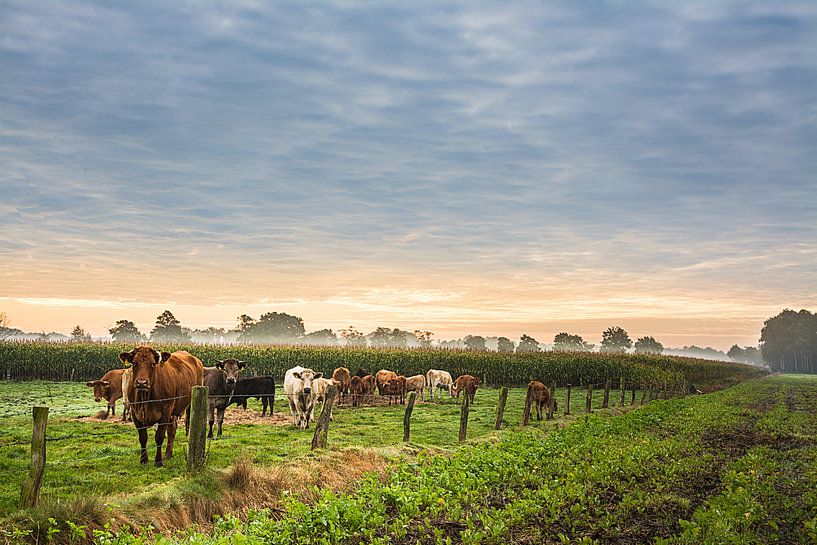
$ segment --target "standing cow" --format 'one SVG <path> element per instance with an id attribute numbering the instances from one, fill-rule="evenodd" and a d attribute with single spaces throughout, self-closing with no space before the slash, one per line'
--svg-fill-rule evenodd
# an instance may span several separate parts
<path id="1" fill-rule="evenodd" d="M 389 370 L 382 369 L 376 373 L 375 376 L 377 386 L 378 394 L 382 396 L 384 395 L 384 385 L 391 380 L 396 379 L 398 375 L 394 372 Z"/>
<path id="2" fill-rule="evenodd" d="M 451 390 L 458 400 L 461 392 L 464 390 L 469 399 L 472 404 L 474 401 L 475 394 L 480 383 L 479 378 L 467 374 L 465 375 L 460 375 L 456 380 L 451 388 Z"/>
<path id="3" fill-rule="evenodd" d="M 421 400 L 425 401 L 424 400 L 424 395 L 426 380 L 422 374 L 418 374 L 411 377 L 406 378 L 406 394 L 413 391 L 419 393 L 421 396 Z"/>
<path id="4" fill-rule="evenodd" d="M 208 423 L 209 427 L 208 438 L 213 438 L 213 428 L 217 413 L 218 427 L 217 437 L 221 437 L 225 410 L 233 401 L 234 392 L 240 371 L 245 368 L 247 362 L 231 358 L 223 360 L 217 360 L 215 371 L 208 371 L 204 377 L 204 385 L 208 387 Z"/>
<path id="5" fill-rule="evenodd" d="M 308 429 L 310 420 L 313 418 L 312 411 L 313 413 L 316 395 L 313 391 L 312 383 L 315 379 L 322 378 L 322 373 L 316 373 L 311 369 L 297 366 L 288 370 L 285 375 L 284 382 L 284 392 L 290 407 L 293 418 L 293 424 L 303 429 Z"/>
<path id="6" fill-rule="evenodd" d="M 115 402 L 123 396 L 123 392 L 122 377 L 125 371 L 124 369 L 114 369 L 103 375 L 101 379 L 87 382 L 86 385 L 93 388 L 94 398 L 97 403 L 104 399 L 108 402 L 105 417 L 106 420 L 109 416 L 115 416 Z M 125 410 L 123 408 L 122 419 L 125 420 L 126 416 Z"/>
<path id="7" fill-rule="evenodd" d="M 429 390 L 432 401 L 438 388 L 446 389 L 449 393 L 450 397 L 453 397 L 453 392 L 451 389 L 453 382 L 452 378 L 449 372 L 441 370 L 430 369 L 426 374 L 426 384 Z"/>
<path id="8" fill-rule="evenodd" d="M 340 367 L 335 369 L 332 375 L 332 379 L 335 381 L 340 393 L 341 399 L 345 399 L 350 392 L 351 380 L 351 376 L 348 368 L 344 367 Z"/>
<path id="9" fill-rule="evenodd" d="M 534 380 L 528 384 L 528 389 L 531 393 L 532 402 L 536 410 L 536 416 L 537 420 L 542 420 L 542 410 L 543 408 L 547 409 L 552 401 L 553 405 L 553 411 L 558 410 L 558 404 L 549 388 L 544 383 Z"/>
<path id="10" fill-rule="evenodd" d="M 131 416 L 139 435 L 141 450 L 140 462 L 146 465 L 148 461 L 147 443 L 148 437 L 148 428 L 158 424 L 155 435 L 157 449 L 154 463 L 158 468 L 163 465 L 162 453 L 161 449 L 166 435 L 168 440 L 165 455 L 166 459 L 172 457 L 178 419 L 182 414 L 186 414 L 186 427 L 189 426 L 189 408 L 193 386 L 202 385 L 204 370 L 202 362 L 197 358 L 184 351 L 171 353 L 158 351 L 148 346 L 140 346 L 129 352 L 123 352 L 119 356 L 123 363 L 132 367 L 132 381 L 129 387 L 128 396 L 131 406 Z"/>

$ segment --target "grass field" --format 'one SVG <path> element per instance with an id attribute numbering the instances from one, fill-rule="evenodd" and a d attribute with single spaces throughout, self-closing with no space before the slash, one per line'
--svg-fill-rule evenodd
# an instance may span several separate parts
<path id="1" fill-rule="evenodd" d="M 524 397 L 522 389 L 510 391 L 507 413 L 508 426 L 500 432 L 492 431 L 498 390 L 480 390 L 471 415 L 468 444 L 461 449 L 456 441 L 459 408 L 451 402 L 417 405 L 412 420 L 412 445 L 401 447 L 403 407 L 340 408 L 330 429 L 330 450 L 315 454 L 307 449 L 312 434 L 287 426 L 252 424 L 225 427 L 225 439 L 211 442 L 208 474 L 197 477 L 186 476 L 181 454 L 161 469 L 140 466 L 134 429 L 109 423 L 77 422 L 77 416 L 98 411 L 84 385 L 58 383 L 0 384 L 0 412 L 22 407 L 12 402 L 23 386 L 30 402 L 46 400 L 58 408 L 49 423 L 49 457 L 43 489 L 44 507 L 36 512 L 14 512 L 28 457 L 27 446 L 0 446 L 2 474 L 14 477 L 3 482 L 0 503 L 8 538 L 16 528 L 61 531 L 52 537 L 65 541 L 95 532 L 98 543 L 153 543 L 159 535 L 145 529 L 145 521 L 134 518 L 134 511 L 173 511 L 173 516 L 154 515 L 157 527 L 175 518 L 189 522 L 168 542 L 190 544 L 331 543 L 661 543 L 817 543 L 817 379 L 813 377 L 776 377 L 744 384 L 711 394 L 656 402 L 622 414 L 618 408 L 583 416 L 584 396 L 573 394 L 572 416 L 519 428 Z M 28 415 L 7 418 L 0 445 L 26 440 L 31 431 Z M 297 494 L 279 496 L 293 476 L 313 476 Z M 207 515 L 230 513 L 212 525 L 193 526 L 195 509 Z M 271 482 L 269 468 L 284 468 L 274 482 L 272 496 L 257 496 Z M 353 475 L 346 487 L 335 482 L 346 471 Z M 65 519 L 88 527 L 73 531 Z M 315 488 L 324 472 L 327 482 L 322 490 Z M 129 522 L 142 530 L 126 531 Z M 264 501 L 237 501 L 244 496 Z"/>

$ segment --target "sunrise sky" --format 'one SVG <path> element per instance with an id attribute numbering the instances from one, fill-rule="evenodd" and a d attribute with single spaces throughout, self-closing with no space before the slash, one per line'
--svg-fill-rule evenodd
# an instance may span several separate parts
<path id="1" fill-rule="evenodd" d="M 579 334 L 597 344 L 605 327 L 621 324 L 634 338 L 651 334 L 667 346 L 756 344 L 763 321 L 784 308 L 817 308 L 817 2 L 796 2 L 290 2 L 119 2 L 1 1 L 0 14 L 0 308 L 21 330 L 69 332 L 76 323 L 100 336 L 119 318 L 134 320 L 144 333 L 165 308 L 189 327 L 232 326 L 240 313 L 286 312 L 303 317 L 308 331 L 353 325 L 365 333 L 379 326 L 432 330 L 439 340 L 475 334 L 517 337 L 524 332 L 548 343 L 559 330 Z"/>

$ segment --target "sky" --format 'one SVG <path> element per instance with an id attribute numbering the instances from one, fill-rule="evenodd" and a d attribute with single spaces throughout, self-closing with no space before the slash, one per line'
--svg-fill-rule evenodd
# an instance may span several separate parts
<path id="1" fill-rule="evenodd" d="M 280 311 L 303 317 L 307 331 L 353 325 L 365 333 L 379 326 L 429 330 L 440 340 L 469 334 L 519 336 L 525 332 L 546 343 L 562 330 L 599 342 L 603 329 L 619 324 L 634 338 L 652 334 L 666 346 L 756 344 L 763 321 L 784 309 L 817 308 L 817 6 L 815 2 L 258 2 L 108 2 L 0 0 L 0 305 L 14 326 L 29 331 L 70 331 L 77 323 L 96 336 L 126 317 L 148 332 L 157 315 L 169 308 L 187 327 L 234 327 L 237 315 Z"/>

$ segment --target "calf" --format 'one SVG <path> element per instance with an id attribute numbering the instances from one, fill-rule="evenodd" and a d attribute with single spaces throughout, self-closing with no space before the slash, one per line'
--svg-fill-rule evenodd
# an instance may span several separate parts
<path id="1" fill-rule="evenodd" d="M 307 429 L 311 420 L 316 396 L 314 392 L 312 384 L 315 379 L 322 378 L 322 373 L 316 373 L 311 369 L 297 366 L 288 370 L 285 375 L 284 382 L 284 391 L 292 413 L 293 419 L 293 424 L 303 429 Z"/>
<path id="2" fill-rule="evenodd" d="M 476 392 L 480 383 L 479 378 L 469 375 L 461 375 L 456 380 L 450 390 L 455 394 L 458 401 L 459 401 L 460 392 L 465 391 L 471 403 L 473 403 Z"/>
<path id="3" fill-rule="evenodd" d="M 528 385 L 528 391 L 531 392 L 531 396 L 532 402 L 536 409 L 536 414 L 537 420 L 542 420 L 542 409 L 545 407 L 546 411 L 552 401 L 553 405 L 553 411 L 558 410 L 558 404 L 547 386 L 539 381 L 533 380 Z"/>
<path id="4" fill-rule="evenodd" d="M 410 392 L 418 392 L 421 396 L 421 400 L 425 401 L 424 400 L 424 393 L 426 381 L 425 377 L 421 374 L 416 375 L 406 379 L 406 395 Z"/>
<path id="5" fill-rule="evenodd" d="M 344 367 L 340 367 L 335 369 L 332 375 L 332 379 L 336 382 L 340 392 L 342 400 L 349 394 L 351 377 L 349 369 Z"/>
<path id="6" fill-rule="evenodd" d="M 97 403 L 104 399 L 107 401 L 107 408 L 105 418 L 106 419 L 111 415 L 115 415 L 115 404 L 117 400 L 123 396 L 122 389 L 122 376 L 126 369 L 115 369 L 108 372 L 99 380 L 86 382 L 86 385 L 93 388 L 94 398 Z M 123 420 L 125 415 L 123 410 Z"/>
<path id="7" fill-rule="evenodd" d="M 397 374 L 395 372 L 383 369 L 378 371 L 375 376 L 378 392 L 381 396 L 384 395 L 383 390 L 383 385 L 390 380 L 397 378 Z"/>
<path id="8" fill-rule="evenodd" d="M 262 417 L 267 416 L 267 410 L 269 407 L 269 415 L 272 415 L 274 411 L 275 391 L 275 383 L 272 376 L 258 376 L 256 377 L 249 377 L 240 379 L 235 386 L 232 403 L 247 409 L 247 400 L 254 397 L 262 402 Z"/>
<path id="9" fill-rule="evenodd" d="M 454 392 L 451 389 L 453 382 L 451 375 L 446 371 L 431 369 L 426 374 L 426 382 L 432 401 L 438 388 L 442 388 L 449 392 L 450 397 L 453 397 Z"/>
<path id="10" fill-rule="evenodd" d="M 366 387 L 362 378 L 358 376 L 352 376 L 350 383 L 350 391 L 352 398 L 352 406 L 357 407 L 362 402 L 364 397 L 366 394 Z"/>
<path id="11" fill-rule="evenodd" d="M 313 381 L 313 392 L 315 396 L 315 401 L 318 402 L 325 403 L 326 393 L 329 387 L 330 386 L 334 386 L 339 389 L 339 386 L 335 379 L 319 378 Z M 330 414 L 330 420 L 333 420 L 331 413 Z M 314 415 L 311 415 L 311 419 L 314 420 Z M 313 414 L 314 412 L 314 404 L 313 406 Z"/>
<path id="12" fill-rule="evenodd" d="M 231 358 L 217 361 L 215 370 L 209 370 L 205 372 L 203 381 L 208 390 L 208 419 L 209 429 L 208 438 L 213 438 L 213 427 L 217 413 L 218 425 L 217 437 L 221 437 L 225 410 L 232 403 L 235 387 L 238 381 L 238 376 L 241 370 L 246 366 L 246 362 Z"/>
<path id="13" fill-rule="evenodd" d="M 400 405 L 405 403 L 406 385 L 406 377 L 400 375 L 385 382 L 382 387 L 381 394 L 388 396 L 390 406 L 394 400 L 395 404 L 399 398 Z"/>
<path id="14" fill-rule="evenodd" d="M 368 397 L 370 403 L 374 403 L 374 397 L 376 389 L 376 380 L 374 376 L 370 375 L 366 375 L 362 380 L 364 388 L 364 395 Z"/>

